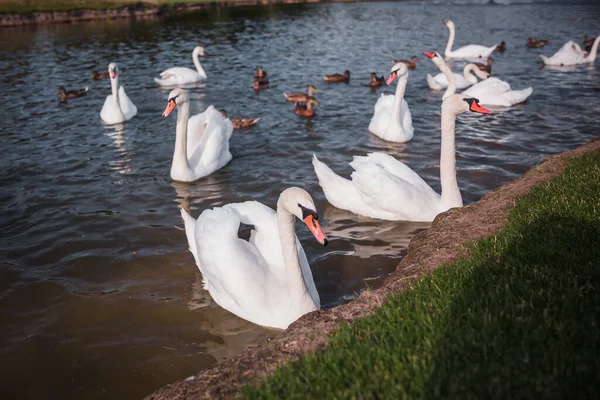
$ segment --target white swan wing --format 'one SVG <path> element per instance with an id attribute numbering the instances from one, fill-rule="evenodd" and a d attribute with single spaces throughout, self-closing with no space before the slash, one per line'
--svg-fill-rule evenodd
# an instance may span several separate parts
<path id="1" fill-rule="evenodd" d="M 106 98 L 102 108 L 100 114 L 101 119 L 106 123 L 111 124 L 122 122 L 121 118 L 115 109 L 112 95 L 108 95 Z"/>
<path id="2" fill-rule="evenodd" d="M 488 47 L 481 45 L 470 44 L 459 48 L 450 52 L 446 54 L 447 57 L 458 58 L 488 58 L 497 46 L 497 45 L 492 46 Z"/>
<path id="3" fill-rule="evenodd" d="M 414 130 L 412 122 L 412 117 L 410 109 L 405 99 L 403 99 L 401 110 L 401 114 L 400 116 L 403 129 L 404 129 L 406 138 L 409 140 L 414 136 Z"/>
<path id="4" fill-rule="evenodd" d="M 137 114 L 137 108 L 129 98 L 127 95 L 123 86 L 120 86 L 119 91 L 119 103 L 124 116 L 126 121 L 132 118 Z"/>
<path id="5" fill-rule="evenodd" d="M 389 123 L 391 116 L 391 112 L 393 105 L 395 97 L 394 95 L 388 95 L 382 94 L 375 104 L 374 109 L 374 113 L 369 125 L 368 130 L 373 133 L 379 136 L 383 134 Z"/>
<path id="6" fill-rule="evenodd" d="M 160 78 L 155 78 L 155 82 L 163 86 L 173 86 L 189 84 L 197 82 L 206 79 L 206 75 L 202 75 L 198 73 L 198 71 L 185 67 L 172 67 L 160 73 Z"/>
<path id="7" fill-rule="evenodd" d="M 511 90 L 510 85 L 506 82 L 494 77 L 481 81 L 464 91 L 463 94 L 480 99 L 482 97 L 492 95 L 497 95 Z"/>

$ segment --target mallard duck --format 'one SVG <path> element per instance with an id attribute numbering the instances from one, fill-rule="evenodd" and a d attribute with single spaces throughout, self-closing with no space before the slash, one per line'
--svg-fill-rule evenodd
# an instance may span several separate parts
<path id="1" fill-rule="evenodd" d="M 416 66 L 416 61 L 417 63 L 418 59 L 416 56 L 412 56 L 410 60 L 411 61 L 403 59 L 401 60 L 394 60 L 393 64 L 400 63 L 398 62 L 404 63 L 407 67 L 407 68 L 411 70 L 415 70 Z"/>
<path id="2" fill-rule="evenodd" d="M 548 44 L 548 41 L 546 40 L 539 40 L 535 38 L 531 37 L 527 39 L 527 47 L 532 48 L 539 48 L 543 47 Z"/>
<path id="3" fill-rule="evenodd" d="M 505 50 L 505 43 L 503 40 L 499 45 L 498 44 L 494 50 L 494 52 L 504 52 Z"/>
<path id="4" fill-rule="evenodd" d="M 486 64 L 480 63 L 472 63 L 475 64 L 481 71 L 488 72 L 490 75 L 492 71 L 493 58 L 488 58 Z"/>
<path id="5" fill-rule="evenodd" d="M 584 49 L 585 51 L 590 52 L 592 52 L 591 51 L 595 38 L 589 38 L 588 35 L 584 35 L 583 41 Z"/>
<path id="6" fill-rule="evenodd" d="M 377 87 L 381 86 L 385 83 L 385 79 L 382 75 L 382 77 L 377 77 L 376 73 L 374 72 L 373 71 L 370 75 L 371 78 L 370 79 L 369 86 L 373 87 Z"/>
<path id="7" fill-rule="evenodd" d="M 253 83 L 254 83 L 253 88 L 256 90 L 264 89 L 269 87 L 269 83 L 268 79 L 262 79 L 254 78 Z"/>
<path id="8" fill-rule="evenodd" d="M 297 102 L 295 106 L 294 111 L 295 114 L 303 117 L 307 117 L 309 118 L 314 116 L 315 115 L 315 111 L 312 107 L 312 105 L 317 105 L 319 104 L 315 99 L 314 97 L 310 96 L 307 100 L 306 104 L 304 104 Z"/>
<path id="9" fill-rule="evenodd" d="M 306 93 L 299 92 L 287 93 L 284 92 L 284 95 L 287 101 L 292 102 L 303 102 L 303 103 L 307 102 L 308 98 L 313 97 L 313 93 L 318 93 L 319 91 L 315 86 L 311 85 L 309 85 Z"/>
<path id="10" fill-rule="evenodd" d="M 327 75 L 324 77 L 324 81 L 331 82 L 340 82 L 349 83 L 350 75 L 350 71 L 346 70 L 343 74 L 335 74 Z"/>
<path id="11" fill-rule="evenodd" d="M 110 76 L 108 72 L 105 72 L 99 73 L 95 71 L 93 71 L 92 74 L 92 79 L 95 80 L 108 79 Z"/>
<path id="12" fill-rule="evenodd" d="M 256 118 L 247 118 L 240 117 L 236 118 L 229 118 L 229 119 L 232 123 L 233 128 L 236 129 L 248 129 L 254 126 L 260 119 L 260 117 Z M 224 119 L 228 118 L 226 111 L 227 110 L 221 109 L 220 112 Z"/>
<path id="13" fill-rule="evenodd" d="M 68 91 L 63 87 L 59 87 L 59 88 L 56 93 L 56 95 L 60 97 L 62 103 L 66 102 L 68 98 L 69 99 L 76 98 L 84 96 L 87 92 L 88 88 L 78 90 Z"/>

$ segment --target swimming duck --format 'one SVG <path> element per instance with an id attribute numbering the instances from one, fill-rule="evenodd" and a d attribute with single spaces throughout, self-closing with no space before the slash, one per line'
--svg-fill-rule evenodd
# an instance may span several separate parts
<path id="1" fill-rule="evenodd" d="M 532 48 L 539 48 L 543 47 L 549 43 L 547 40 L 543 40 L 541 39 L 539 40 L 533 37 L 531 37 L 527 39 L 527 47 Z"/>
<path id="2" fill-rule="evenodd" d="M 584 49 L 585 51 L 590 52 L 592 52 L 591 51 L 595 38 L 589 38 L 588 35 L 584 35 L 583 41 Z"/>
<path id="3" fill-rule="evenodd" d="M 349 83 L 350 76 L 350 72 L 351 71 L 347 70 L 342 74 L 335 74 L 327 75 L 324 77 L 324 81 L 331 82 L 340 82 Z"/>
<path id="4" fill-rule="evenodd" d="M 68 91 L 63 87 L 62 86 L 57 90 L 56 95 L 60 97 L 62 103 L 65 103 L 68 99 L 81 97 L 87 94 L 88 88 L 78 90 Z"/>
<path id="5" fill-rule="evenodd" d="M 254 75 L 255 78 L 260 79 L 267 79 L 267 74 L 265 70 L 260 66 L 259 67 L 258 65 L 257 70 Z"/>
<path id="6" fill-rule="evenodd" d="M 400 62 L 404 63 L 407 67 L 407 68 L 411 70 L 415 70 L 416 66 L 416 61 L 417 63 L 418 59 L 416 56 L 412 56 L 410 60 L 411 61 L 403 59 L 401 60 L 394 60 L 393 64 Z"/>
<path id="7" fill-rule="evenodd" d="M 254 83 L 253 87 L 255 91 L 256 90 L 264 89 L 269 87 L 269 83 L 268 79 L 265 78 L 265 79 L 254 78 L 252 82 Z"/>
<path id="8" fill-rule="evenodd" d="M 313 93 L 318 93 L 319 91 L 315 86 L 311 85 L 309 85 L 306 93 L 299 92 L 287 93 L 284 92 L 284 95 L 287 101 L 292 102 L 303 102 L 303 103 L 307 102 L 309 97 L 313 97 Z"/>
<path id="9" fill-rule="evenodd" d="M 479 70 L 486 72 L 490 74 L 491 74 L 492 70 L 492 66 L 493 60 L 492 58 L 488 58 L 486 64 L 480 63 L 472 63 L 475 65 L 479 68 Z"/>
<path id="10" fill-rule="evenodd" d="M 254 126 L 260 119 L 261 118 L 247 118 L 239 117 L 237 118 L 229 118 L 231 122 L 234 129 L 248 129 Z M 228 118 L 226 111 L 227 110 L 221 109 L 220 112 L 224 119 L 228 119 Z"/>
<path id="11" fill-rule="evenodd" d="M 108 72 L 105 72 L 99 73 L 95 71 L 93 71 L 92 74 L 92 79 L 95 80 L 108 79 L 110 76 Z"/>
<path id="12" fill-rule="evenodd" d="M 503 40 L 494 50 L 494 52 L 504 52 L 505 50 L 505 43 Z"/>
<path id="13" fill-rule="evenodd" d="M 315 98 L 311 96 L 310 95 L 306 103 L 307 104 L 304 104 L 297 102 L 294 109 L 294 114 L 298 115 L 299 116 L 310 118 L 314 116 L 315 115 L 315 111 L 312 107 L 312 105 L 316 105 L 320 104 L 315 100 Z"/>
<path id="14" fill-rule="evenodd" d="M 383 76 L 378 78 L 375 72 L 373 72 L 370 74 L 371 78 L 369 84 L 369 86 L 373 87 L 377 87 L 381 86 L 385 83 L 385 79 Z"/>

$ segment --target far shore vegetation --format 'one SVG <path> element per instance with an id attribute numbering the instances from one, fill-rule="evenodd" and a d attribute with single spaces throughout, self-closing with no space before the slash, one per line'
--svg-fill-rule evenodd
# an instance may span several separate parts
<path id="1" fill-rule="evenodd" d="M 329 342 L 327 350 L 315 352 L 276 370 L 274 374 L 242 389 L 244 397 L 250 399 L 499 399 L 520 398 L 529 399 L 596 398 L 600 390 L 600 150 L 574 160 L 560 176 L 536 188 L 519 200 L 510 214 L 506 225 L 497 234 L 471 245 L 470 255 L 450 265 L 445 265 L 417 282 L 408 290 L 391 296 L 372 316 L 342 326 Z"/>
<path id="2" fill-rule="evenodd" d="M 0 0 L 0 13 L 13 13 L 20 14 L 36 12 L 66 11 L 82 9 L 101 10 L 120 8 L 124 6 L 135 5 L 141 2 L 155 6 L 167 5 L 171 6 L 177 3 L 187 3 L 191 4 L 195 3 L 226 2 L 231 0 L 145 0 L 141 1 L 125 0 Z"/>

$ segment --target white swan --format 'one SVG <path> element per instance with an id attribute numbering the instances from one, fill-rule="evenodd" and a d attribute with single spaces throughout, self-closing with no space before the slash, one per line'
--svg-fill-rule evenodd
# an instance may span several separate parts
<path id="1" fill-rule="evenodd" d="M 167 105 L 162 116 L 167 117 L 175 107 L 179 106 L 177 121 L 175 146 L 170 174 L 173 180 L 185 182 L 191 182 L 208 175 L 225 166 L 232 158 L 229 148 L 229 140 L 233 131 L 232 122 L 228 119 L 224 119 L 214 106 L 210 106 L 202 113 L 189 118 L 189 97 L 185 90 L 177 88 L 169 93 Z"/>
<path id="2" fill-rule="evenodd" d="M 395 95 L 386 95 L 382 94 L 376 103 L 374 109 L 374 114 L 371 120 L 368 128 L 370 132 L 385 140 L 396 142 L 405 142 L 410 141 L 413 137 L 414 132 L 410 110 L 407 103 L 403 98 L 405 91 L 408 78 L 408 69 L 404 63 L 399 62 L 392 67 L 390 75 L 387 80 L 388 86 L 398 77 L 398 82 Z"/>
<path id="3" fill-rule="evenodd" d="M 181 86 L 201 81 L 207 79 L 207 76 L 199 61 L 198 56 L 205 56 L 207 55 L 203 48 L 199 46 L 196 46 L 193 51 L 192 56 L 196 71 L 186 67 L 172 67 L 160 73 L 160 78 L 154 78 L 155 82 L 162 86 Z"/>
<path id="4" fill-rule="evenodd" d="M 114 63 L 109 63 L 108 70 L 110 79 L 112 94 L 106 97 L 104 104 L 100 113 L 100 116 L 103 121 L 108 124 L 117 124 L 128 120 L 134 117 L 137 113 L 137 108 L 128 97 L 122 85 L 119 88 L 119 79 L 118 81 L 119 71 L 117 65 Z"/>
<path id="5" fill-rule="evenodd" d="M 456 89 L 463 89 L 475 84 L 478 82 L 478 78 L 482 80 L 489 78 L 489 73 L 481 70 L 474 64 L 471 63 L 466 65 L 463 70 L 463 74 L 453 73 L 455 79 Z M 430 88 L 435 90 L 439 90 L 447 88 L 449 84 L 447 77 L 441 72 L 434 76 L 427 74 L 427 82 Z"/>
<path id="6" fill-rule="evenodd" d="M 303 189 L 292 187 L 282 192 L 277 203 L 277 212 L 256 201 L 231 204 L 206 210 L 195 221 L 185 210 L 181 210 L 190 251 L 203 276 L 203 284 L 217 304 L 241 318 L 259 325 L 284 329 L 301 316 L 320 308 L 320 300 L 306 256 L 301 244 L 294 232 L 295 217 L 303 220 L 318 241 L 325 246 L 329 240 L 320 226 L 315 206 L 311 196 Z M 239 223 L 255 226 L 248 241 L 238 238 Z"/>
<path id="7" fill-rule="evenodd" d="M 531 87 L 521 90 L 512 90 L 508 83 L 497 78 L 492 77 L 475 84 L 468 89 L 462 94 L 479 99 L 480 104 L 492 106 L 511 106 L 523 102 L 532 94 L 533 90 Z M 455 77 L 439 53 L 435 52 L 423 52 L 440 70 L 446 77 L 450 83 L 446 91 L 442 97 L 445 98 L 455 93 L 456 89 Z"/>
<path id="8" fill-rule="evenodd" d="M 596 57 L 600 40 L 600 35 L 594 41 L 590 53 L 588 54 L 580 48 L 578 44 L 574 43 L 573 41 L 569 41 L 563 45 L 552 57 L 541 56 L 542 59 L 545 65 L 562 66 L 567 66 L 580 64 L 593 63 Z"/>
<path id="9" fill-rule="evenodd" d="M 475 45 L 473 44 L 461 47 L 455 50 L 451 50 L 454 43 L 455 35 L 455 25 L 451 20 L 443 21 L 448 28 L 450 32 L 449 38 L 446 46 L 445 53 L 446 58 L 478 58 L 487 59 L 498 45 L 495 45 L 488 47 L 481 45 Z"/>
<path id="10" fill-rule="evenodd" d="M 443 100 L 442 106 L 441 127 L 441 139 L 440 176 L 442 191 L 440 196 L 416 173 L 403 163 L 384 153 L 372 153 L 362 157 L 355 157 L 350 164 L 355 171 L 351 174 L 352 180 L 348 180 L 337 175 L 325 164 L 313 156 L 313 165 L 320 184 L 328 201 L 336 207 L 364 216 L 388 220 L 432 221 L 436 215 L 453 207 L 461 207 L 463 203 L 456 177 L 455 138 L 454 131 L 456 116 L 467 111 L 482 113 L 492 113 L 479 105 L 477 100 L 457 93 Z"/>

